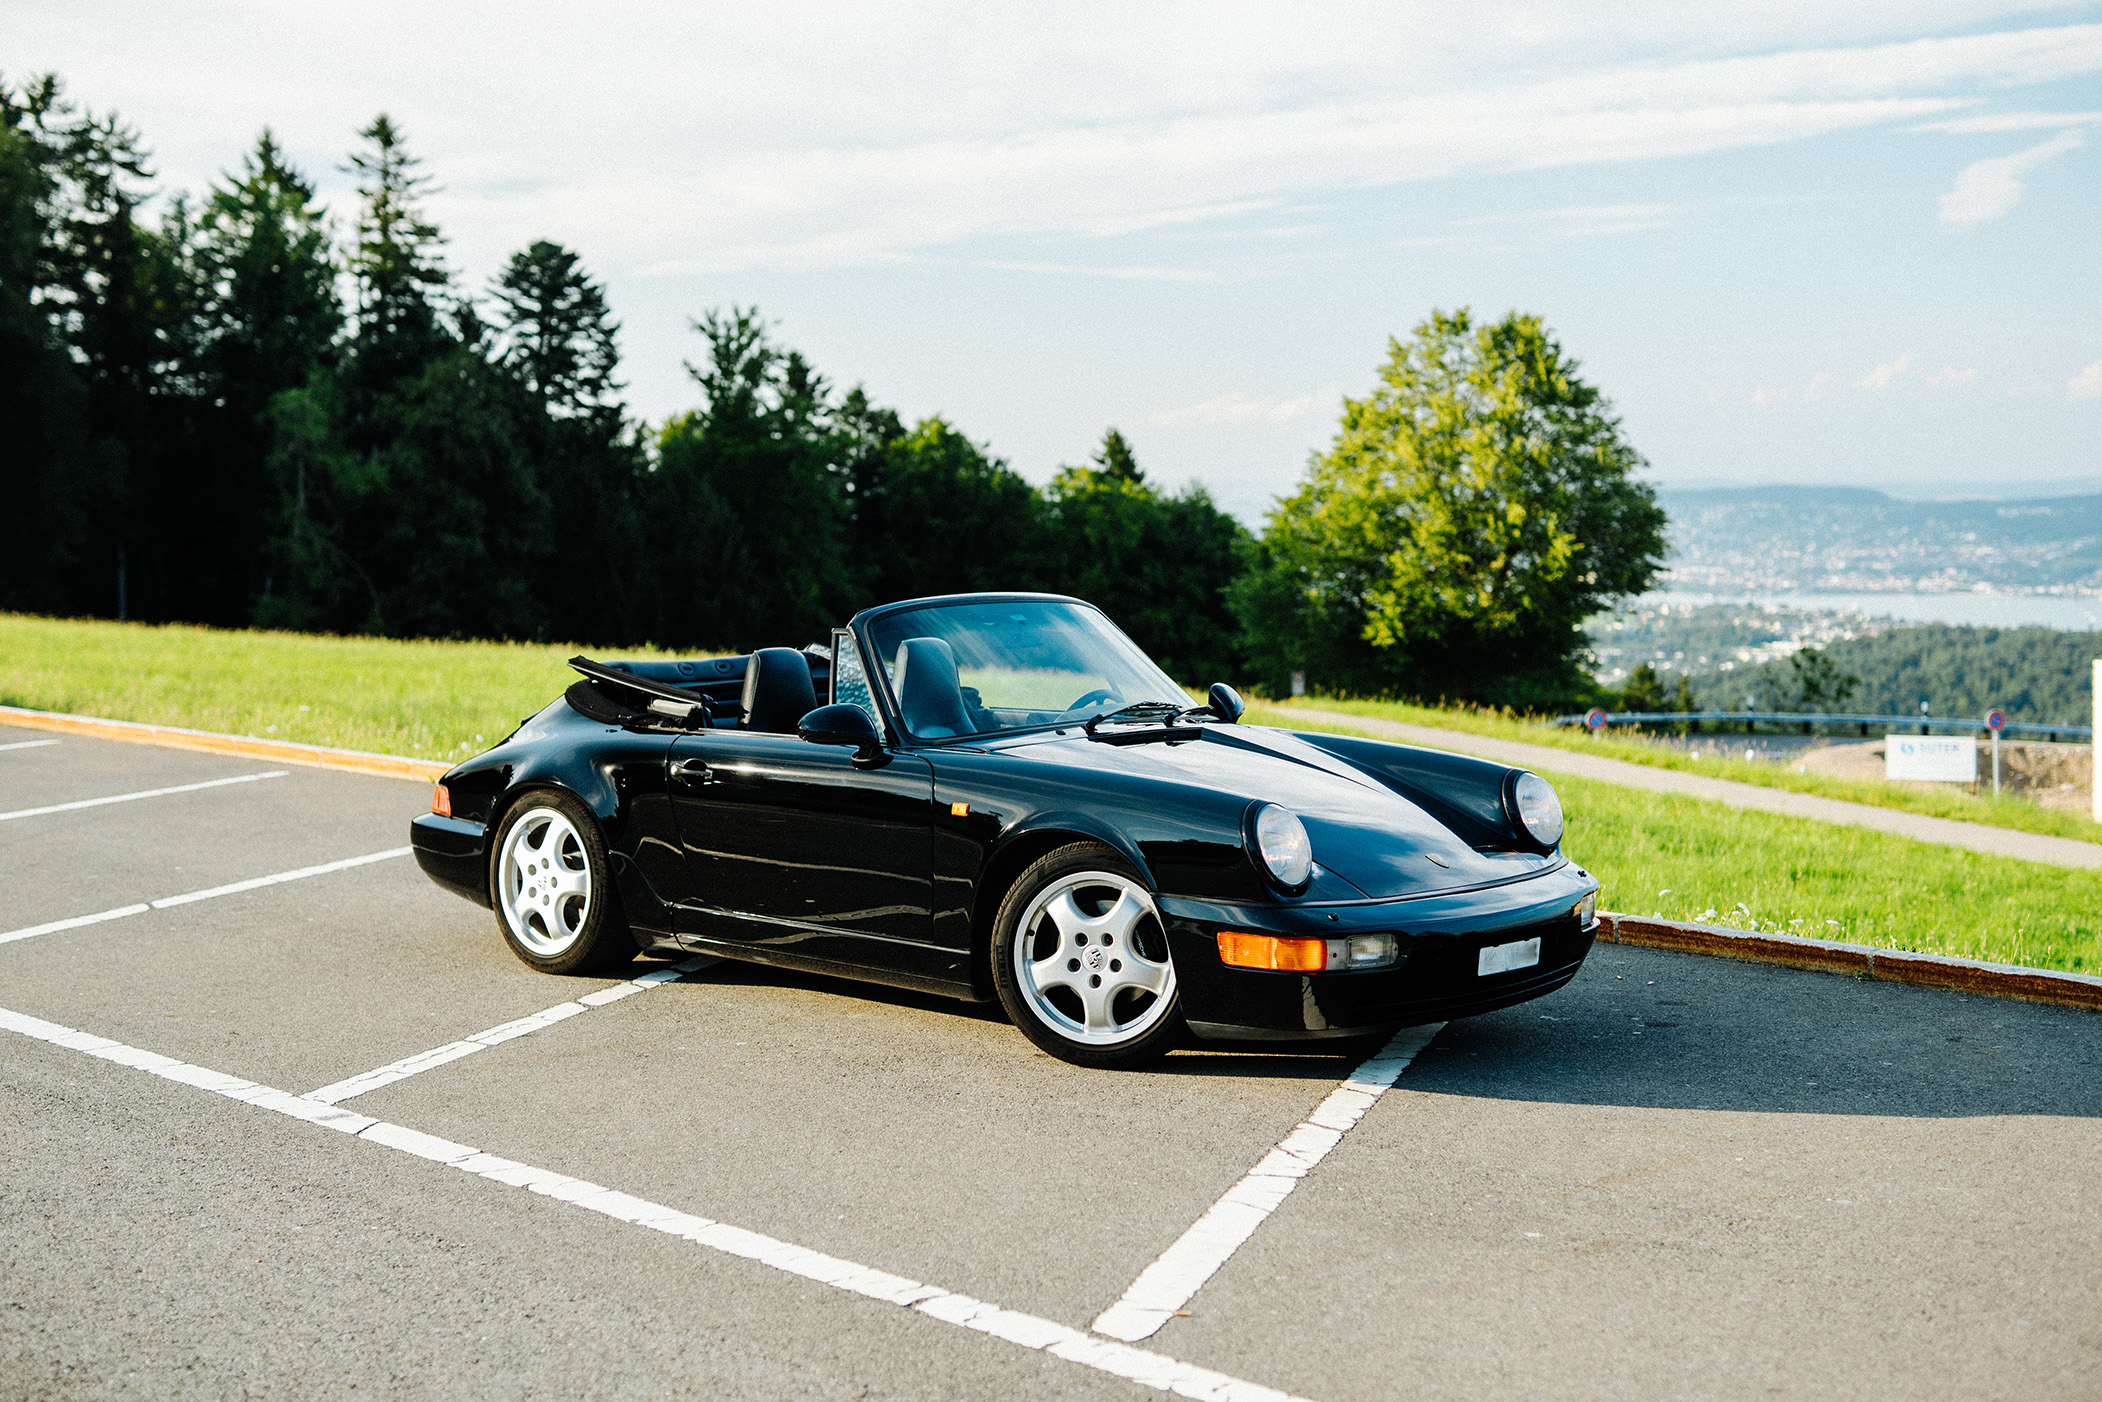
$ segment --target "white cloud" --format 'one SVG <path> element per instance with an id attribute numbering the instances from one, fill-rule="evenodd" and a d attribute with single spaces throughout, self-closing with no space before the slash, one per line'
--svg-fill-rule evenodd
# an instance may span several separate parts
<path id="1" fill-rule="evenodd" d="M 2084 144 L 2079 131 L 2066 131 L 2045 142 L 2016 154 L 1973 162 L 1960 172 L 1953 187 L 1940 198 L 1939 218 L 1942 222 L 1964 228 L 2002 216 L 2020 201 L 2024 188 L 2021 176 L 2036 166 Z"/>
<path id="2" fill-rule="evenodd" d="M 2041 129 L 2067 129 L 2102 121 L 2102 112 L 2082 112 L 2060 113 L 2033 111 L 2021 111 L 1997 114 L 1988 114 L 1927 123 L 1911 129 L 1917 131 L 1929 131 L 1953 134 L 1988 134 Z"/>
<path id="3" fill-rule="evenodd" d="M 1978 103 L 1977 92 L 2102 73 L 2102 24 L 1893 41 L 1894 35 L 1984 25 L 2035 9 L 2024 0 L 1615 6 L 1536 2 L 1515 10 L 1345 0 L 1313 9 L 1236 3 L 1074 4 L 1041 14 L 945 3 L 836 5 L 770 10 L 602 2 L 580 28 L 573 9 L 544 5 L 278 7 L 247 0 L 200 8 L 113 2 L 105 6 L 11 6 L 8 41 L 17 72 L 58 66 L 92 102 L 117 102 L 154 140 L 169 185 L 192 188 L 231 166 L 265 120 L 330 191 L 341 191 L 340 151 L 376 107 L 391 110 L 449 188 L 432 205 L 465 262 L 493 265 L 526 229 L 588 249 L 601 268 L 680 271 L 871 264 L 976 242 L 1092 238 L 1250 216 L 1299 199 L 1474 174 L 1667 159 L 1950 116 Z M 1578 233 L 1661 216 L 1640 207 L 1603 206 L 1561 222 Z M 1063 267 L 1087 260 L 1006 247 L 973 251 Z"/>
<path id="4" fill-rule="evenodd" d="M 1340 405 L 1341 387 L 1332 385 L 1310 393 L 1289 397 L 1252 396 L 1238 391 L 1232 391 L 1183 408 L 1149 415 L 1145 422 L 1153 424 L 1192 424 L 1219 425 L 1237 423 L 1285 423 L 1313 414 L 1330 412 Z"/>
<path id="5" fill-rule="evenodd" d="M 1804 399 L 1808 402 L 1814 402 L 1822 399 L 1835 383 L 1836 378 L 1831 372 L 1819 371 L 1814 374 L 1803 392 Z"/>
<path id="6" fill-rule="evenodd" d="M 2102 360 L 2097 360 L 2084 367 L 2067 382 L 2068 393 L 2075 398 L 2087 399 L 2102 398 Z"/>
<path id="7" fill-rule="evenodd" d="M 1971 383 L 1976 381 L 1979 372 L 1974 368 L 1958 369 L 1954 367 L 1945 366 L 1942 370 L 1926 377 L 1926 384 L 1937 386 L 1948 386 Z"/>
<path id="8" fill-rule="evenodd" d="M 1766 407 L 1781 401 L 1785 397 L 1783 392 L 1769 389 L 1763 387 L 1754 391 L 1751 397 L 1751 401 L 1755 406 Z"/>
<path id="9" fill-rule="evenodd" d="M 1865 376 L 1856 382 L 1856 387 L 1879 391 L 1886 389 L 1896 380 L 1910 370 L 1915 358 L 1911 352 L 1905 352 L 1894 360 L 1878 366 Z"/>

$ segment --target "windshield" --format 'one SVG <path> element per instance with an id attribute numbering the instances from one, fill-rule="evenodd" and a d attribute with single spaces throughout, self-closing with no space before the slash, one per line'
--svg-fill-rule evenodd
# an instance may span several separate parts
<path id="1" fill-rule="evenodd" d="M 930 606 L 883 616 L 868 626 L 869 639 L 897 700 L 907 730 L 917 738 L 944 738 L 1079 721 L 1145 700 L 1187 706 L 1188 697 L 1141 651 L 1090 606 L 1055 600 L 1015 600 Z"/>

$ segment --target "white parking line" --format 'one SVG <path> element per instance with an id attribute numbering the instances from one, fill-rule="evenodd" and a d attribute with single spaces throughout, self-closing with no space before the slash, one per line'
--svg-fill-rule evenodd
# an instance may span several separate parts
<path id="1" fill-rule="evenodd" d="M 414 1055 L 306 1093 L 304 1098 L 333 1105 L 450 1062 L 654 987 L 673 982 L 690 973 L 720 962 L 715 956 L 703 956 L 626 981 L 440 1047 Z"/>
<path id="2" fill-rule="evenodd" d="M 1130 1342 L 1150 1337 L 1180 1310 L 1374 1104 L 1445 1024 L 1403 1029 L 1378 1053 L 1359 1065 L 1347 1079 L 1139 1276 L 1121 1298 L 1093 1321 L 1096 1332 Z"/>
<path id="3" fill-rule="evenodd" d="M 200 901 L 327 874 L 406 855 L 413 849 L 401 847 L 379 852 L 285 872 L 43 924 L 0 934 L 0 944 L 63 931 Z"/>
<path id="4" fill-rule="evenodd" d="M 58 739 L 43 739 L 3 744 L 0 744 L 0 751 L 6 751 L 57 745 L 61 743 Z"/>
<path id="5" fill-rule="evenodd" d="M 265 771 L 202 782 L 95 798 L 8 812 L 0 813 L 0 821 L 12 820 L 195 791 L 286 776 L 289 771 Z"/>
<path id="6" fill-rule="evenodd" d="M 505 1159 L 443 1139 L 39 1019 L 0 1009 L 0 1028 L 360 1138 L 498 1183 L 518 1188 L 865 1297 L 913 1309 L 924 1316 L 957 1325 L 1111 1375 L 1206 1402 L 1305 1402 L 1286 1393 L 1124 1344 L 1110 1343 L 1069 1327 L 638 1198 L 586 1181 Z"/>

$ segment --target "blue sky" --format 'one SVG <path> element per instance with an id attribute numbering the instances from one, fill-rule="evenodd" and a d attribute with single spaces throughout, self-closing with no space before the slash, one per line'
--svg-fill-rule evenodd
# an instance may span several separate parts
<path id="1" fill-rule="evenodd" d="M 465 289 L 481 288 L 509 251 L 542 236 L 572 244 L 607 283 L 621 321 L 631 403 L 651 419 L 693 404 L 690 318 L 711 306 L 754 303 L 828 375 L 916 417 L 939 413 L 1039 482 L 1120 426 L 1156 479 L 1199 482 L 1253 524 L 1332 434 L 1341 397 L 1366 390 L 1386 345 L 1436 306 L 1537 312 L 1616 403 L 1659 484 L 1847 483 L 1924 497 L 2102 490 L 2102 5 L 2033 3 L 1357 5 L 1065 4 L 1052 15 L 973 5 L 492 6 L 61 4 L 3 0 L 9 77 L 55 68 L 90 106 L 116 109 L 143 129 L 167 189 L 198 188 L 232 166 L 266 122 L 347 214 L 343 153 L 376 110 L 394 115 L 445 189 L 431 200 Z"/>

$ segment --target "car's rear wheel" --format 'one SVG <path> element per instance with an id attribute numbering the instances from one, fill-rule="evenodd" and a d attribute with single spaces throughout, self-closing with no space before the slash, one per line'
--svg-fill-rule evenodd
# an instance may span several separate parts
<path id="1" fill-rule="evenodd" d="M 1133 1069 L 1159 1060 L 1185 1031 L 1173 966 L 1153 894 L 1129 863 L 1106 845 L 1078 842 L 1050 853 L 1027 868 L 1002 903 L 995 925 L 993 982 L 1005 1009 L 1020 1030 L 1042 1049 L 1074 1064 L 1101 1069 Z"/>
<path id="2" fill-rule="evenodd" d="M 515 954 L 532 967 L 550 973 L 609 972 L 631 962 L 637 951 L 610 880 L 610 864 L 597 823 L 583 804 L 566 794 L 545 790 L 529 794 L 511 808 L 499 831 L 491 885 L 492 902 L 505 938 Z"/>

